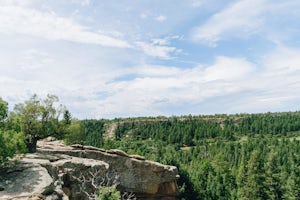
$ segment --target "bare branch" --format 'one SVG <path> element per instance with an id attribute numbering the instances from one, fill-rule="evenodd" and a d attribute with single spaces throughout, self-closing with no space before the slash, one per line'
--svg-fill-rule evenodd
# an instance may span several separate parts
<path id="1" fill-rule="evenodd" d="M 97 192 L 99 188 L 101 190 L 102 187 L 107 187 L 116 186 L 120 184 L 120 175 L 115 171 L 111 171 L 102 175 L 102 171 L 100 169 L 96 169 L 91 171 L 90 171 L 86 174 L 82 174 L 84 173 L 80 172 L 80 177 L 72 176 L 73 179 L 79 181 L 77 182 L 82 183 L 79 185 L 80 189 L 80 193 L 85 195 L 89 200 L 95 200 L 98 195 Z M 132 192 L 123 192 L 121 196 L 121 200 L 136 200 L 136 195 Z"/>
<path id="2" fill-rule="evenodd" d="M 136 200 L 137 199 L 134 193 L 132 192 L 124 192 L 122 195 L 122 200 Z"/>

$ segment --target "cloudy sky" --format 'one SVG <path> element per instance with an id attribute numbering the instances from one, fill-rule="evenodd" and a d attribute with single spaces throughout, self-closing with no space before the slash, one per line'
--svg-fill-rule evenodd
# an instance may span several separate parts
<path id="1" fill-rule="evenodd" d="M 0 0 L 0 96 L 12 106 L 27 99 L 35 93 L 42 97 L 49 93 L 57 95 L 62 103 L 70 110 L 75 118 L 106 118 L 144 116 L 231 113 L 282 111 L 291 111 L 300 110 L 300 1 L 294 0 L 183 0 L 59 0 L 55 1 L 39 0 Z"/>

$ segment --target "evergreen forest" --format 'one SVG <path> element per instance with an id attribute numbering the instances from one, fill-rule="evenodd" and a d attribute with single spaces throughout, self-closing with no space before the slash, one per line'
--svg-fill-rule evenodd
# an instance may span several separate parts
<path id="1" fill-rule="evenodd" d="M 244 114 L 228 115 L 196 116 L 133 118 L 106 120 L 84 120 L 76 122 L 82 127 L 72 142 L 72 134 L 66 135 L 65 140 L 70 143 L 80 143 L 110 149 L 118 148 L 130 154 L 144 155 L 147 159 L 178 167 L 180 175 L 178 182 L 180 190 L 180 199 L 190 200 L 197 199 L 300 199 L 300 112 L 287 112 L 283 113 Z"/>

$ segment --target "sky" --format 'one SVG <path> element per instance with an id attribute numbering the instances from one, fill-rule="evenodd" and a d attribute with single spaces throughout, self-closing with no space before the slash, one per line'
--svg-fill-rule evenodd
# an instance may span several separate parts
<path id="1" fill-rule="evenodd" d="M 23 102 L 35 94 L 42 98 L 49 94 L 57 95 L 61 103 L 69 109 L 73 117 L 81 119 L 90 118 L 96 119 L 105 118 L 150 116 L 195 115 L 226 113 L 224 114 L 293 111 L 300 110 L 300 1 L 294 0 L 183 0 L 53 0 L 0 0 L 0 97 L 7 101 L 11 109 L 15 104 Z"/>

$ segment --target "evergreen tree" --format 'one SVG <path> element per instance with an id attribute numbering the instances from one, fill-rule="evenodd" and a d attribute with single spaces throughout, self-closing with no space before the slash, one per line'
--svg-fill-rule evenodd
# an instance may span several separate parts
<path id="1" fill-rule="evenodd" d="M 247 175 L 247 179 L 244 188 L 243 199 L 254 199 L 258 200 L 263 199 L 261 200 L 266 199 L 266 197 L 264 185 L 265 177 L 264 178 L 263 162 L 262 157 L 259 151 L 255 150 L 251 155 L 249 162 L 248 160 Z"/>
<path id="2" fill-rule="evenodd" d="M 265 166 L 266 170 L 266 174 L 265 185 L 267 199 L 273 200 L 277 200 L 282 199 L 282 195 L 283 195 L 281 183 L 280 174 L 280 170 L 277 159 L 277 155 L 273 152 L 270 152 L 268 160 Z"/>

